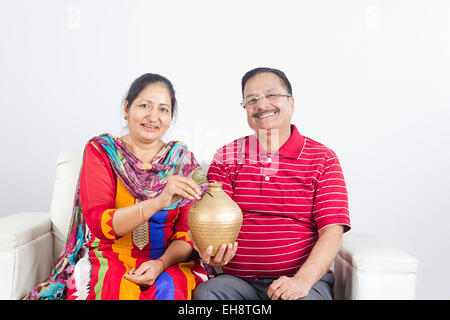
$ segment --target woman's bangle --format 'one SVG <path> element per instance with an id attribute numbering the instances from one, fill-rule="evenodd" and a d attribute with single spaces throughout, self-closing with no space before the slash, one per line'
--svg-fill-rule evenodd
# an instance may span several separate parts
<path id="1" fill-rule="evenodd" d="M 143 201 L 141 201 L 139 205 L 139 212 L 141 217 L 143 221 L 144 224 L 146 222 L 146 220 L 143 213 Z"/>
<path id="2" fill-rule="evenodd" d="M 164 261 L 160 258 L 156 259 L 156 260 L 161 262 L 163 266 L 163 271 L 166 270 L 166 266 Z"/>

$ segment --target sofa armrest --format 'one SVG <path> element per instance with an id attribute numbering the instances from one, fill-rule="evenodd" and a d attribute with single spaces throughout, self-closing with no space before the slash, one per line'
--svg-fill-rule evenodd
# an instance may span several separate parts
<path id="1" fill-rule="evenodd" d="M 0 218 L 0 299 L 21 299 L 39 283 L 48 279 L 53 260 L 53 238 L 51 227 L 50 214 L 38 212 L 24 212 Z"/>
<path id="2" fill-rule="evenodd" d="M 335 285 L 334 292 L 336 299 L 354 299 L 358 300 L 371 299 L 415 299 L 416 285 L 416 276 L 418 265 L 418 260 L 412 256 L 402 251 L 392 247 L 382 242 L 375 237 L 365 234 L 350 232 L 343 237 L 343 245 L 334 262 Z"/>

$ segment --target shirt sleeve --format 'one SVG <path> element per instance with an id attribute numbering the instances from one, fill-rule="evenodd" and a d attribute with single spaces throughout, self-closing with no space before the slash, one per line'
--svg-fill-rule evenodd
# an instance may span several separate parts
<path id="1" fill-rule="evenodd" d="M 318 230 L 331 225 L 344 225 L 344 233 L 351 229 L 350 222 L 348 204 L 348 196 L 344 177 L 338 157 L 330 150 L 327 154 L 322 173 L 319 178 L 317 185 L 313 203 L 313 214 Z"/>
<path id="2" fill-rule="evenodd" d="M 227 172 L 227 168 L 226 164 L 228 163 L 230 159 L 227 159 L 227 153 L 221 148 L 216 152 L 210 165 L 208 171 L 207 176 L 208 182 L 218 182 L 222 183 L 222 189 L 226 194 L 232 198 L 233 194 L 233 186 L 230 177 L 229 173 Z"/>
<path id="3" fill-rule="evenodd" d="M 116 186 L 116 178 L 106 154 L 102 151 L 100 146 L 94 142 L 91 142 L 86 145 L 80 176 L 80 198 L 83 215 L 87 225 L 95 238 L 104 239 L 115 240 L 116 236 L 112 224 L 112 219 L 116 210 L 115 206 Z"/>

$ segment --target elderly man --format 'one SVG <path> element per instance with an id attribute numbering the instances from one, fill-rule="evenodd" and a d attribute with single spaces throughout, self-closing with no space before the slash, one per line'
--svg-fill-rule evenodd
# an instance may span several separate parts
<path id="1" fill-rule="evenodd" d="M 343 233 L 350 230 L 347 190 L 339 160 L 334 152 L 322 144 L 300 134 L 297 128 L 291 121 L 294 110 L 294 101 L 290 82 L 282 71 L 269 68 L 256 68 L 246 73 L 242 79 L 243 108 L 246 112 L 249 125 L 256 134 L 237 139 L 221 148 L 216 152 L 208 172 L 208 180 L 222 182 L 224 191 L 241 207 L 243 214 L 243 223 L 236 244 L 223 245 L 214 257 L 210 256 L 212 247 L 199 253 L 203 261 L 213 266 L 222 266 L 224 272 L 198 286 L 194 293 L 194 299 L 253 299 L 333 299 L 333 275 L 329 268 L 341 245 Z"/>

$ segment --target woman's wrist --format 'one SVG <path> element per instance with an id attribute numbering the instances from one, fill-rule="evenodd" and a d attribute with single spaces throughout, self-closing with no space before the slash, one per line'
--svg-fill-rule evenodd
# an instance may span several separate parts
<path id="1" fill-rule="evenodd" d="M 145 217 L 143 210 L 143 206 L 144 202 L 142 200 L 139 204 L 139 209 L 138 207 L 140 218 L 141 216 L 142 222 L 143 223 L 144 223 L 148 220 Z"/>
<path id="2" fill-rule="evenodd" d="M 166 268 L 166 264 L 162 258 L 159 258 L 155 260 L 158 261 L 162 264 L 162 272 L 163 272 L 165 271 L 167 267 Z"/>
<path id="3" fill-rule="evenodd" d="M 145 222 L 149 220 L 155 213 L 163 209 L 164 208 L 161 204 L 157 197 L 153 198 L 142 201 L 142 211 L 140 211 L 141 216 Z"/>

